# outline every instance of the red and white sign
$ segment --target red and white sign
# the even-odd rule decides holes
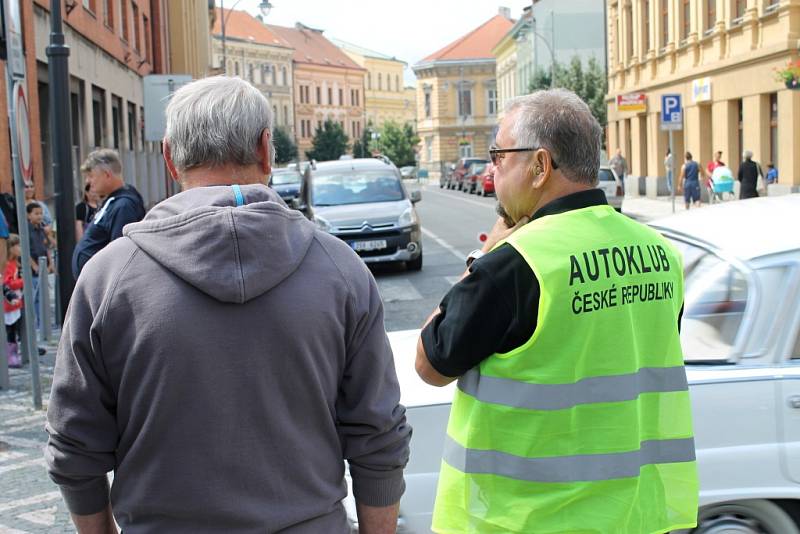
[[[643,93],[629,93],[631,94],[617,95],[617,111],[620,112],[636,112],[634,113],[646,112],[646,95]]]
[[[24,83],[20,82],[16,82],[13,89],[14,101],[14,111],[16,119],[17,149],[21,171],[24,180],[29,181],[32,179],[31,147],[29,125],[29,113]]]

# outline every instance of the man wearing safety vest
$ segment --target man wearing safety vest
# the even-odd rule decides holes
[[[656,232],[616,212],[596,187],[602,130],[585,103],[569,90],[548,90],[511,100],[489,155],[496,166],[495,181],[500,216],[482,250],[469,254],[467,271],[428,320],[417,345],[416,370],[426,382],[440,387],[458,379],[445,441],[432,527],[437,533],[575,533],[650,534],[696,526],[698,491],[690,402],[679,336],[683,296],[682,258],[669,242]]]

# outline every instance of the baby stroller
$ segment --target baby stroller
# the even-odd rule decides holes
[[[734,184],[734,180],[732,172],[727,166],[716,167],[706,185],[708,190],[710,203],[725,200],[724,196],[726,193],[730,195],[729,199],[735,199]]]

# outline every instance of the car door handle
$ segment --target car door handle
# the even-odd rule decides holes
[[[800,409],[800,396],[792,396],[788,399],[790,407],[794,408],[795,409]]]

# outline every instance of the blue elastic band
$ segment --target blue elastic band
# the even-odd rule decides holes
[[[245,204],[245,200],[243,194],[239,185],[235,184],[231,185],[236,199],[236,207],[242,206]]]

